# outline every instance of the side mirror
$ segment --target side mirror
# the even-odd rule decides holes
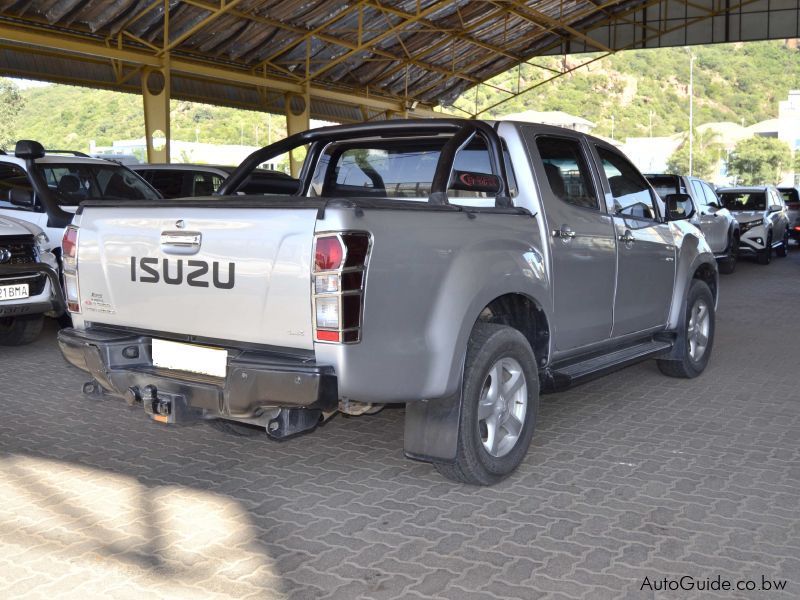
[[[34,201],[33,192],[30,190],[22,188],[13,188],[9,191],[8,200],[12,205],[27,208],[34,208]]]
[[[779,212],[782,210],[782,207],[778,205],[772,205],[769,207],[769,211],[770,213]]]
[[[669,221],[690,219],[695,213],[695,209],[690,196],[683,193],[668,194],[665,199],[667,220]]]

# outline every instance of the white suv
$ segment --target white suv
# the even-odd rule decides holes
[[[760,264],[765,265],[771,263],[773,249],[780,258],[787,256],[790,234],[788,213],[782,196],[774,186],[753,186],[749,187],[719,188],[717,193],[722,203],[739,221],[740,229],[740,253],[755,256]]]
[[[81,201],[107,199],[111,200],[128,199],[155,200],[161,197],[158,192],[140,177],[124,166],[110,161],[92,158],[73,152],[47,153],[39,143],[27,139],[17,143],[14,155],[0,153],[0,216],[8,216],[32,223],[43,229],[49,240],[46,250],[59,249],[65,226],[70,222]]]

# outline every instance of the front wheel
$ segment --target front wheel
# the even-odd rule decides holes
[[[518,331],[510,327],[479,322],[475,325],[469,341],[465,366],[456,457],[453,463],[436,463],[437,471],[451,480],[476,485],[491,485],[503,479],[516,469],[527,453],[535,427],[539,394],[538,371],[534,354],[526,338]]]
[[[694,378],[701,374],[707,366],[713,345],[715,328],[715,316],[714,299],[709,287],[703,280],[693,279],[691,283],[686,303],[686,311],[684,323],[684,329],[677,342],[685,344],[682,360],[658,360],[657,364],[662,373],[671,377]]]
[[[788,229],[784,234],[781,245],[776,251],[777,257],[785,257],[788,255],[789,239],[789,234]]]
[[[764,249],[758,252],[757,260],[760,265],[766,265],[770,264],[772,256],[772,233],[770,232],[767,237],[766,245]]]
[[[26,316],[0,318],[0,345],[9,346],[16,346],[30,343],[37,339],[43,329],[44,319],[43,315],[30,315]]]
[[[728,256],[719,262],[718,268],[720,273],[725,274],[732,274],[735,270],[737,264],[739,251],[739,236],[735,234],[731,239]]]

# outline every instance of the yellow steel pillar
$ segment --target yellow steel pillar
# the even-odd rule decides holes
[[[147,151],[147,161],[151,163],[170,163],[170,121],[169,117],[170,85],[169,67],[160,69],[154,68],[145,68],[142,72],[142,91],[144,108],[145,128]]]
[[[285,97],[285,110],[287,126],[287,134],[291,135],[310,129],[310,97],[307,91],[303,95],[288,93]],[[298,177],[305,157],[305,152],[304,148],[298,148],[291,152],[290,157],[290,164],[291,176]]]

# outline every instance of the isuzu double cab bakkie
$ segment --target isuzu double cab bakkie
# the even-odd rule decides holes
[[[405,403],[405,454],[432,463],[449,479],[489,485],[512,472],[525,457],[536,424],[539,390],[557,390],[646,358],[655,358],[665,375],[693,378],[704,371],[712,350],[718,277],[715,259],[701,233],[687,221],[686,196],[672,195],[663,202],[625,156],[602,140],[561,128],[510,122],[448,120],[400,121],[323,128],[299,134],[255,152],[226,180],[216,197],[154,202],[84,202],[65,235],[63,246],[67,303],[75,326],[59,333],[59,344],[67,360],[93,376],[85,387],[125,397],[160,422],[214,420],[227,426],[255,425],[275,440],[311,429],[338,410],[350,414],[368,413],[388,403]],[[294,195],[236,196],[237,189],[257,166],[301,146],[307,153]]]

